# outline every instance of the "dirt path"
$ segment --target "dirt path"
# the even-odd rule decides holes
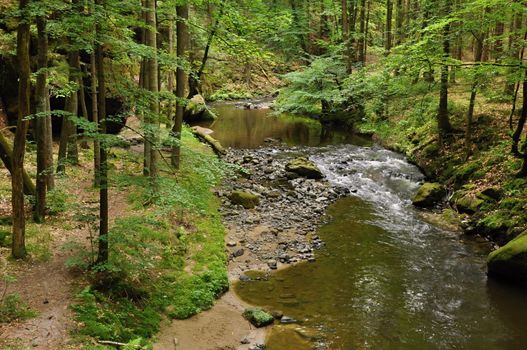
[[[82,245],[88,245],[88,233],[86,228],[82,226],[70,227],[61,223],[75,223],[70,216],[61,219],[56,223],[50,220],[51,224],[43,226],[42,229],[49,230],[48,242],[49,258],[42,261],[34,261],[10,263],[9,275],[15,276],[16,282],[8,286],[8,294],[17,293],[30,309],[37,313],[36,317],[20,322],[14,322],[7,324],[0,324],[0,350],[9,347],[16,349],[25,349],[29,348],[42,350],[77,349],[69,333],[75,328],[74,314],[70,307],[75,301],[75,294],[87,283],[82,274],[72,273],[65,265],[68,258],[75,254],[74,250],[65,248],[66,243],[76,242]],[[91,182],[88,175],[85,181],[77,182],[68,180],[68,192],[77,203],[95,207],[97,203],[96,197],[97,193],[91,190]],[[126,210],[125,196],[111,188],[110,217],[116,218],[122,215]],[[3,248],[0,252],[0,259],[6,259],[9,255],[9,248]],[[72,212],[62,214],[72,216]]]

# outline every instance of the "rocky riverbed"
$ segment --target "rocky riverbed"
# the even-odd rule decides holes
[[[323,176],[316,166],[306,159],[309,155],[309,149],[277,145],[270,147],[262,147],[257,149],[241,150],[230,149],[224,160],[234,165],[240,175],[227,179],[217,194],[222,200],[222,212],[225,224],[229,232],[227,239],[227,247],[231,261],[231,279],[249,278],[243,273],[248,270],[258,270],[267,271],[277,269],[303,261],[315,261],[315,251],[325,244],[316,233],[316,229],[326,218],[324,214],[326,207],[337,199],[350,193],[349,190],[332,186]],[[292,168],[292,160],[306,162],[308,167],[314,166],[315,174]],[[233,194],[241,193],[255,200],[254,205],[241,203],[233,198]]]

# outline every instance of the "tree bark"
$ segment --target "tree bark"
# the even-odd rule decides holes
[[[352,61],[349,32],[350,26],[349,24],[347,0],[341,0],[342,22],[342,32],[343,42],[345,50],[346,62],[346,69],[348,74],[352,74]]]
[[[16,53],[19,67],[18,109],[18,119],[13,148],[12,167],[12,208],[13,212],[12,255],[15,259],[21,259],[26,257],[25,234],[24,179],[23,175],[24,169],[24,161],[26,141],[26,137],[29,121],[24,119],[30,115],[30,55],[29,51],[30,39],[30,17],[27,12],[28,0],[19,0],[19,9],[21,13],[19,20],[17,34],[17,46]]]
[[[158,76],[157,49],[157,35],[156,30],[157,26],[156,19],[156,0],[146,0],[147,7],[146,22],[147,26],[146,35],[146,45],[150,47],[153,52],[153,56],[147,59],[146,64],[146,72],[145,81],[151,94],[151,98],[150,107],[148,112],[150,115],[148,120],[145,144],[149,143],[148,155],[145,152],[145,157],[149,157],[149,168],[145,169],[150,178],[153,185],[157,183],[157,164],[156,160],[157,156],[156,141],[158,134],[157,130],[159,126],[158,122],[159,106],[158,91],[159,93]]]
[[[36,187],[36,192],[34,214],[34,220],[39,223],[44,221],[45,215],[46,201],[47,183],[46,178],[49,171],[47,162],[48,157],[46,153],[48,150],[47,142],[52,142],[47,138],[46,127],[46,116],[40,115],[35,119],[35,132],[37,144],[37,164]],[[37,67],[39,71],[36,80],[35,94],[36,104],[36,112],[41,114],[49,112],[47,108],[49,103],[49,91],[47,85],[47,74],[46,70],[48,65],[48,41],[46,27],[46,18],[42,16],[38,16],[36,20],[37,24],[38,48]]]
[[[387,0],[386,3],[387,12],[386,19],[386,24],[385,45],[385,55],[388,55],[391,50],[392,46],[392,24],[393,8],[393,4],[392,0]]]
[[[441,68],[440,93],[439,106],[437,117],[437,125],[441,142],[446,135],[452,132],[452,127],[450,123],[448,109],[448,96],[449,74],[449,68],[447,63],[450,53],[450,42],[449,38],[450,32],[450,24],[445,24],[443,31],[443,64]],[[450,9],[449,0],[446,0],[446,14],[450,14]]]
[[[358,61],[361,62],[364,66],[365,59],[364,54],[365,38],[364,36],[365,32],[366,10],[366,0],[361,0],[360,19],[360,38],[357,45]]]
[[[100,219],[99,224],[98,257],[97,262],[103,264],[108,261],[109,253],[108,230],[109,226],[108,219],[108,175],[107,152],[106,145],[102,143],[100,149],[100,164],[99,179],[100,183],[99,190],[99,199],[100,203],[99,214]],[[100,22],[96,23],[96,35],[99,39],[96,45],[95,51],[95,55],[98,86],[98,96],[97,100],[98,106],[99,131],[103,136],[106,132],[106,96],[105,81],[104,58],[104,49],[101,40],[101,33],[102,27]],[[105,0],[95,0],[95,4],[104,9]]]
[[[472,134],[473,116],[478,87],[479,83],[478,74],[476,71],[474,78],[471,89],[471,93],[470,97],[468,110],[467,115],[467,122],[465,136],[465,159],[468,160],[472,154]],[[481,62],[483,54],[483,45],[484,39],[483,35],[479,35],[481,36],[476,37],[476,55],[475,59],[476,63]]]
[[[178,66],[176,72],[176,96],[177,100],[176,105],[176,113],[172,131],[172,135],[176,140],[177,144],[173,145],[171,162],[174,168],[178,169],[181,162],[180,148],[182,125],[183,121],[184,109],[185,83],[187,80],[186,73],[182,67]],[[176,7],[177,17],[177,39],[177,56],[180,60],[185,57],[189,42],[187,21],[188,19],[188,4],[184,4]]]
[[[0,131],[0,158],[10,173],[12,174],[13,150],[6,137]],[[32,196],[36,196],[36,189],[35,185],[30,177],[24,169],[23,172],[23,190],[25,195]]]

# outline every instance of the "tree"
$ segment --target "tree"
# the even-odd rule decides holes
[[[449,68],[448,61],[450,54],[450,23],[448,20],[443,27],[443,57],[441,69],[440,88],[439,108],[437,115],[437,124],[440,137],[442,139],[448,134],[452,132],[453,129],[450,123],[448,108],[448,96],[449,74]],[[446,15],[450,15],[450,1],[445,0],[444,5]]]
[[[28,0],[19,0],[19,7],[20,14],[17,35],[17,57],[19,68],[18,111],[18,119],[13,148],[12,167],[12,199],[13,221],[12,250],[12,256],[17,259],[25,258],[26,254],[25,237],[25,221],[24,186],[23,171],[26,141],[26,137],[29,121],[25,118],[30,115],[30,55],[29,51],[30,39],[30,17],[28,11]]]
[[[173,166],[177,169],[180,165],[181,160],[180,157],[181,148],[180,147],[182,127],[184,111],[185,106],[184,102],[185,92],[185,83],[187,79],[186,74],[180,62],[177,68],[176,73],[176,111],[174,123],[172,130],[172,135],[176,140],[177,143],[172,147],[172,157],[171,161]],[[187,23],[188,19],[188,4],[184,4],[176,6],[177,18],[177,39],[177,57],[181,60],[185,58],[189,40]]]

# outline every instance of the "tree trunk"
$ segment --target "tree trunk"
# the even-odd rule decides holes
[[[108,174],[107,151],[106,146],[103,142],[100,148],[99,195],[100,204],[99,213],[100,220],[99,225],[98,256],[97,262],[104,265],[108,260],[109,253],[108,230],[109,226],[108,219]],[[96,35],[98,39],[95,49],[96,66],[98,86],[98,96],[97,100],[98,104],[98,117],[100,124],[99,132],[104,135],[106,132],[106,96],[105,81],[104,58],[104,51],[103,47],[100,21],[96,25]],[[105,0],[94,0],[97,6],[104,8]]]
[[[13,150],[6,137],[0,131],[0,158],[10,173],[12,174],[13,154]],[[36,196],[36,190],[35,185],[32,181],[30,177],[24,169],[23,171],[23,190],[25,195],[32,196]]]
[[[46,126],[46,116],[40,115],[35,119],[35,132],[37,144],[37,164],[36,187],[36,192],[34,214],[34,220],[39,223],[44,221],[45,215],[47,185],[46,178],[49,171],[47,162],[48,158],[47,154],[48,148],[47,143],[52,141],[47,139]],[[42,16],[38,16],[36,20],[37,24],[38,41],[37,45],[38,47],[37,68],[39,72],[36,79],[35,95],[36,105],[36,112],[41,114],[50,112],[48,110],[49,91],[47,85],[47,75],[46,71],[48,64],[48,41],[46,27],[46,19]]]
[[[350,27],[349,25],[347,0],[342,0],[341,4],[342,18],[342,32],[343,42],[345,50],[346,62],[346,69],[348,74],[352,74],[352,61],[350,44],[349,31]]]
[[[19,0],[19,9],[21,13],[19,20],[17,34],[17,47],[16,52],[19,71],[18,106],[18,119],[13,148],[12,167],[12,208],[13,212],[12,255],[15,259],[20,259],[25,258],[26,254],[25,239],[25,225],[24,184],[23,169],[26,143],[26,136],[29,121],[23,119],[30,115],[30,55],[29,51],[30,39],[30,17],[27,11],[28,0]]]
[[[403,42],[404,34],[403,26],[404,18],[403,0],[397,0],[396,5],[397,12],[396,21],[396,44],[397,46],[401,44]]]
[[[98,104],[97,73],[97,69],[96,56],[94,51],[90,56],[90,65],[91,85],[92,107],[92,120],[97,126],[99,122],[98,111]],[[97,187],[100,185],[100,142],[96,136],[93,141],[94,145],[94,186]]]
[[[199,94],[199,89],[201,78],[203,74],[209,56],[209,52],[220,23],[220,21],[224,11],[224,4],[223,0],[220,4],[218,17],[214,23],[211,31],[208,37],[200,67],[197,72],[193,72],[188,76],[189,91],[188,98],[190,99],[195,95]],[[291,0],[293,4],[295,0]]]
[[[148,121],[147,128],[145,144],[149,143],[150,145],[148,154],[145,153],[145,157],[149,157],[149,167],[146,172],[150,177],[153,185],[157,183],[157,164],[156,160],[157,156],[156,141],[158,137],[157,129],[159,128],[158,120],[159,110],[159,104],[158,95],[159,91],[158,78],[157,50],[156,15],[156,0],[146,0],[147,7],[146,22],[147,26],[146,35],[146,45],[150,47],[153,52],[153,56],[147,59],[146,64],[146,69],[145,82],[148,86],[148,90],[152,93],[150,107],[148,113],[150,114]]]
[[[393,3],[391,0],[387,0],[386,3],[387,12],[386,19],[386,24],[385,45],[385,54],[388,55],[391,50],[392,46],[392,25],[393,7]]]
[[[181,161],[180,156],[181,148],[180,150],[181,135],[184,111],[185,83],[187,79],[184,69],[179,65],[176,72],[176,96],[177,100],[174,124],[172,131],[172,135],[178,143],[172,147],[172,157],[171,162],[174,168],[178,169]],[[180,60],[185,57],[189,42],[187,22],[188,18],[188,4],[176,6],[177,18],[177,56]]]
[[[443,64],[441,68],[440,94],[439,107],[437,118],[437,123],[440,140],[443,140],[444,136],[452,132],[452,127],[450,123],[448,109],[448,92],[449,70],[447,62],[450,52],[450,43],[449,39],[450,31],[450,24],[445,24],[443,31]],[[449,0],[445,0],[446,4],[447,14],[451,13],[450,12]]]
[[[525,124],[527,120],[527,69],[525,72],[523,83],[523,102],[521,114],[517,124],[517,126],[512,136],[512,152],[515,156],[520,157],[522,156],[521,152],[520,152],[518,147],[520,140]],[[527,153],[526,149],[523,153]],[[525,156],[524,157],[525,160]]]
[[[521,126],[521,130],[523,130],[523,127],[527,118],[527,70],[523,83],[523,99],[522,110],[520,118]],[[522,148],[523,153],[522,156],[523,160],[522,167],[520,171],[516,176],[523,177],[527,177],[527,139],[526,139]],[[519,136],[515,141],[516,143],[516,149],[519,140]]]
[[[360,19],[360,38],[357,46],[358,60],[360,62],[361,62],[363,66],[365,61],[364,53],[365,39],[364,35],[365,31],[366,9],[366,0],[361,0]]]
[[[478,77],[478,73],[476,71],[472,85],[468,111],[467,114],[467,122],[465,136],[465,159],[468,160],[472,154],[472,132],[473,116],[479,81]],[[483,54],[483,45],[484,39],[483,35],[478,36],[480,37],[476,37],[477,42],[476,45],[476,53],[475,62],[481,62]]]

